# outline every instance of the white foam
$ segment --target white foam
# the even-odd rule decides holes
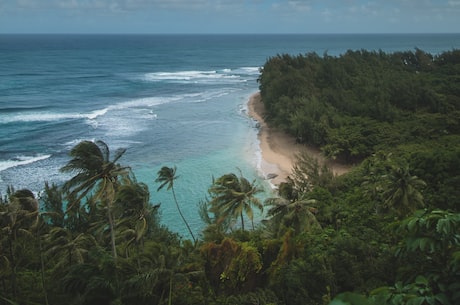
[[[111,107],[99,110],[96,110],[86,114],[78,113],[54,113],[52,112],[24,113],[13,115],[4,116],[0,117],[0,123],[7,124],[5,123],[26,122],[44,122],[65,120],[74,119],[88,119],[93,120],[100,116],[104,115]]]
[[[229,94],[234,91],[235,91],[235,89],[229,88],[223,88],[219,90],[211,90],[200,92],[199,94],[189,95],[184,95],[184,100],[186,100],[189,102],[193,102],[197,103],[204,102],[211,100],[216,99],[220,97],[225,96]]]
[[[120,110],[128,108],[141,108],[157,106],[158,105],[167,103],[178,100],[182,98],[182,95],[177,95],[179,96],[167,97],[156,96],[154,97],[146,97],[134,99],[119,103],[115,105],[109,107],[109,110]]]
[[[232,72],[234,72],[234,73],[250,75],[256,75],[260,74],[260,67],[241,67]]]
[[[12,159],[11,159],[4,161],[0,161],[0,171],[3,171],[7,169],[19,166],[24,165],[30,164],[41,160],[47,159],[51,157],[51,155],[38,155],[34,156],[18,156]]]
[[[155,81],[168,80],[189,80],[199,78],[209,78],[216,77],[217,75],[217,71],[197,71],[191,70],[193,71],[188,71],[166,72],[161,72],[147,73],[145,76],[147,80]]]
[[[40,112],[38,113],[24,113],[13,115],[4,116],[0,117],[0,123],[4,123],[4,124],[8,123],[17,122],[32,122],[51,121],[55,121],[67,119],[72,119],[81,117],[81,114],[63,113]]]
[[[64,113],[42,112],[36,112],[32,113],[30,112],[7,115],[0,116],[0,124],[23,122],[45,122],[76,119],[86,119],[88,124],[92,125],[93,127],[97,127],[97,125],[94,121],[100,117],[105,115],[109,112],[115,110],[120,110],[128,108],[149,107],[182,99],[183,95],[171,97],[150,97],[135,99],[131,100],[108,106],[106,108],[94,110],[88,113]]]
[[[106,114],[109,111],[110,107],[109,107],[99,110],[92,111],[92,112],[86,115],[85,115],[87,119],[93,120],[100,116],[102,116]]]
[[[68,148],[72,148],[76,145],[83,141],[88,141],[95,142],[95,141],[94,137],[93,139],[86,139],[78,138],[73,140],[72,140],[65,143],[63,145],[67,147]]]
[[[198,71],[194,70],[188,71],[166,72],[156,72],[148,73],[144,75],[144,80],[147,81],[156,82],[165,81],[183,83],[212,83],[219,82],[217,83],[226,82],[242,82],[247,81],[235,74],[231,74],[231,69],[224,69],[222,74],[217,71]]]

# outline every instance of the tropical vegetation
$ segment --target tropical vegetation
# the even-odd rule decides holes
[[[62,185],[46,184],[38,195],[26,189],[16,190],[12,185],[0,199],[0,304],[276,304],[280,305],[407,304],[460,304],[460,128],[460,51],[453,50],[435,56],[417,50],[387,54],[383,52],[350,51],[338,57],[312,54],[294,56],[280,55],[268,59],[260,74],[260,88],[269,124],[296,136],[299,142],[320,147],[326,156],[354,164],[352,171],[340,176],[307,154],[300,155],[288,181],[279,185],[277,191],[263,200],[258,182],[246,179],[240,171],[213,178],[203,196],[202,202],[178,202],[174,186],[178,178],[175,167],[162,166],[156,174],[152,169],[152,180],[160,191],[165,188],[172,192],[172,203],[189,234],[181,237],[160,223],[161,204],[151,204],[155,195],[144,182],[139,182],[129,166],[122,164],[124,148],[112,152],[104,141],[82,141],[69,152],[69,160],[61,169],[72,177]],[[204,226],[202,232],[194,232],[182,210],[183,205],[194,205],[202,218]],[[254,216],[263,212],[261,220]]]

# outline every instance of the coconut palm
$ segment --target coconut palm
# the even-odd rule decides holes
[[[118,215],[117,230],[124,239],[126,247],[126,256],[129,257],[129,250],[130,246],[135,245],[137,251],[142,250],[144,242],[144,239],[152,225],[154,218],[154,211],[159,208],[158,204],[153,207],[150,203],[150,194],[146,184],[134,182],[132,183],[121,186],[117,194],[115,204],[115,214]]]
[[[0,258],[3,268],[0,269],[0,278],[2,277],[2,273],[9,274],[11,286],[11,294],[14,300],[18,294],[17,287],[17,272],[20,262],[21,255],[18,255],[17,250],[26,247],[23,245],[29,243],[34,240],[33,232],[33,228],[36,224],[38,220],[38,203],[31,191],[25,189],[16,191],[10,189],[8,201],[0,211],[0,247],[5,251],[0,251],[1,254]]]
[[[219,214],[213,213],[213,216],[210,215],[209,210],[210,206],[208,200],[204,200],[200,202],[198,209],[199,214],[202,221],[206,226],[202,231],[204,241],[212,241],[216,242],[224,240],[225,234],[231,226],[231,219],[227,218],[221,218]]]
[[[292,228],[296,234],[321,227],[315,216],[317,209],[311,206],[317,201],[313,199],[288,201],[290,200],[282,198],[269,198],[265,200],[265,205],[270,206],[270,208],[267,213],[267,216],[271,217],[268,222],[277,235],[283,235],[285,228]]]
[[[172,168],[164,166],[158,171],[158,175],[155,182],[160,183],[160,185],[157,190],[158,191],[166,186],[167,190],[171,190],[177,209],[190,234],[195,244],[196,240],[194,235],[180,208],[177,199],[175,192],[174,186],[174,182],[178,177],[176,174],[177,167]]]
[[[101,204],[101,208],[105,209],[109,225],[113,258],[117,258],[114,228],[114,221],[112,211],[116,192],[120,184],[119,177],[129,177],[129,167],[124,167],[117,163],[127,149],[118,149],[111,161],[110,156],[110,151],[108,145],[102,141],[90,142],[92,141],[82,141],[71,150],[70,155],[72,158],[65,166],[61,168],[61,171],[75,173],[77,174],[65,183],[63,188],[68,194],[68,198],[73,198],[68,207],[67,212],[79,203],[86,195],[92,195],[94,202]]]
[[[263,206],[259,199],[254,196],[263,191],[259,187],[255,186],[255,180],[251,183],[241,175],[239,177],[233,173],[226,174],[215,180],[209,190],[209,192],[212,198],[209,203],[210,205],[210,212],[220,216],[219,222],[223,221],[227,218],[234,219],[240,218],[242,231],[244,228],[243,211],[250,220],[254,229],[253,218],[253,207],[257,208],[261,211],[263,210]]]
[[[50,185],[48,182],[45,182],[45,187],[40,197],[40,201],[43,205],[43,209],[47,212],[42,214],[46,220],[46,222],[52,226],[56,226],[63,227],[65,222],[64,204],[62,189],[55,184],[54,183]]]
[[[72,304],[121,304],[120,297],[121,288],[119,284],[116,265],[114,260],[104,251],[96,252],[92,254],[97,259],[98,263],[90,263],[76,264],[71,266],[66,274],[60,279],[60,285],[66,295],[72,297]]]
[[[48,247],[46,254],[54,263],[56,268],[64,268],[69,267],[75,264],[81,264],[85,262],[89,251],[95,247],[97,247],[96,239],[91,235],[86,233],[81,233],[75,234],[65,228],[55,227],[50,230],[50,232],[45,236]]]
[[[422,207],[424,205],[423,196],[420,191],[427,184],[417,176],[411,175],[408,164],[403,166],[393,166],[390,170],[389,174],[385,176],[386,180],[385,190],[383,194],[384,200],[384,206],[395,209],[400,216],[404,216],[415,211],[418,207]]]

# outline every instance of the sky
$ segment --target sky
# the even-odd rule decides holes
[[[214,34],[233,33],[460,33],[460,0],[0,0],[0,33],[148,33],[159,34],[182,33],[210,33]]]

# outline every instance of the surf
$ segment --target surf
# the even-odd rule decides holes
[[[30,156],[26,156],[20,155],[16,157],[6,160],[0,160],[0,172],[4,171],[8,169],[16,167],[30,164],[43,160],[50,158],[51,156],[50,154],[44,155],[42,155],[38,154],[40,155]]]

